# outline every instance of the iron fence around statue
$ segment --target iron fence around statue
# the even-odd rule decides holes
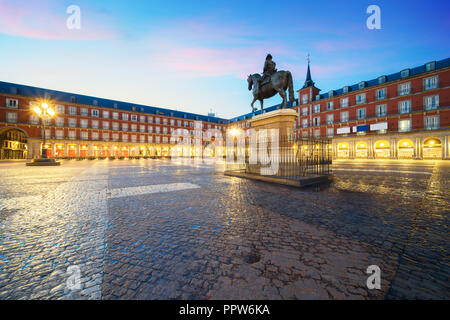
[[[258,139],[257,143],[236,144],[233,148],[227,147],[227,154],[226,171],[236,171],[248,174],[265,176],[293,180],[297,180],[305,177],[326,176],[331,175],[332,154],[331,139],[302,138],[298,139],[292,136],[281,136],[281,137]]]

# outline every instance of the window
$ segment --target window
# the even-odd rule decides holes
[[[76,119],[74,118],[69,118],[68,121],[68,126],[71,127],[76,127],[77,123]]]
[[[326,120],[327,124],[333,124],[334,122],[334,114],[329,114],[326,116]]]
[[[87,108],[81,108],[80,111],[80,115],[83,116],[87,116],[89,115],[88,110]]]
[[[98,106],[98,101],[97,100],[93,100],[93,104],[94,106]]]
[[[366,118],[366,108],[360,108],[362,109],[357,109],[356,115],[357,119],[357,120],[361,120]]]
[[[156,136],[155,138],[155,142],[158,143],[160,142],[160,136]]]
[[[119,130],[119,123],[115,122],[113,122],[112,125],[112,129],[116,131]]]
[[[92,109],[91,114],[93,117],[99,117],[99,110],[95,109]]]
[[[117,112],[113,112],[112,116],[114,120],[115,119],[118,120],[119,118],[119,113]]]
[[[363,94],[358,94],[356,97],[356,104],[362,104],[366,102],[366,93],[361,93]]]
[[[411,93],[411,83],[409,82],[405,83],[403,83],[398,85],[398,94],[399,96],[406,95]]]
[[[18,108],[18,100],[16,99],[8,99],[7,97],[6,102],[6,106],[9,108]]]
[[[155,122],[156,124],[160,124],[160,118],[159,117],[155,117]]]
[[[146,126],[144,125],[140,125],[140,132],[142,133],[146,132]]]
[[[308,102],[308,94],[303,94],[302,97],[302,104],[307,104]]]
[[[17,112],[8,112],[5,114],[7,115],[6,120],[8,123],[17,123],[18,116]]]
[[[429,72],[427,71],[431,71],[435,70],[435,62],[433,61],[434,62],[430,62],[425,65],[426,71]]]
[[[142,135],[140,137],[140,141],[141,143],[145,143],[145,142],[146,138],[145,140],[146,136]]]
[[[174,119],[170,119],[170,124],[171,126],[175,126],[175,120]],[[209,127],[210,129],[210,124]]]
[[[140,122],[146,122],[146,117],[142,115],[140,117]]]
[[[407,101],[402,101],[398,102],[399,112],[400,113],[402,114],[411,112],[411,101],[409,100],[405,100]]]
[[[334,108],[334,101],[328,101],[326,105],[326,109],[329,110],[333,110]]]
[[[128,142],[128,134],[122,134],[122,141],[126,142],[127,140]]]
[[[345,112],[341,112],[340,115],[340,121],[343,122],[348,122],[349,120],[349,112],[347,111],[343,111]]]
[[[434,77],[427,78],[423,80],[423,82],[424,90],[428,90],[435,89],[438,87],[438,76],[432,76]]]
[[[307,116],[308,114],[308,109],[309,108],[306,107],[302,108],[301,115],[303,116]]]
[[[97,132],[92,132],[92,140],[99,140],[99,133]]]
[[[133,132],[137,132],[137,125],[136,124],[132,124],[131,127],[131,131]]]
[[[359,89],[362,89],[366,87],[366,83],[367,82],[363,81],[359,83],[358,86]]]
[[[131,115],[131,121],[137,121],[138,120],[138,116],[136,115]]]
[[[69,106],[69,114],[72,115],[76,115],[77,113],[77,108],[73,106]]]
[[[308,137],[309,135],[308,136],[308,131],[302,131],[302,137]]]
[[[56,121],[56,126],[60,127],[64,127],[64,118],[60,117],[57,117],[55,123]]]
[[[57,115],[58,114],[64,114],[65,112],[65,106],[63,105],[56,105],[55,107]]]
[[[163,127],[163,134],[168,134],[168,128],[167,127]]]
[[[382,88],[384,89],[380,89],[376,90],[376,99],[379,100],[385,99],[387,96],[387,88]]]
[[[403,119],[399,120],[399,132],[407,132],[411,130],[411,119]]]
[[[340,104],[341,108],[348,107],[349,105],[349,99],[347,96],[346,98],[342,98],[340,102]]]
[[[70,140],[75,140],[76,138],[76,131],[70,130],[72,131],[69,131],[68,135]]]
[[[102,114],[103,118],[109,119],[108,118],[110,117],[109,112],[110,111],[103,111]]]
[[[376,108],[376,116],[378,117],[382,117],[387,115],[387,105],[385,104],[381,105],[377,105]]]
[[[326,131],[327,137],[331,138],[332,137],[334,136],[334,128],[327,128]]]
[[[64,139],[64,131],[62,130],[56,130],[56,139],[60,140]]]
[[[99,121],[97,120],[92,120],[92,128],[97,129],[99,128]]]
[[[426,130],[430,130],[439,129],[440,123],[440,116],[438,115],[434,115],[432,116],[428,116],[424,117],[424,122],[425,128]]]
[[[149,133],[153,133],[153,127],[152,126],[148,126],[148,131]]]
[[[89,136],[88,138],[88,132],[84,131],[81,131],[80,134],[80,138],[83,140],[88,140]]]
[[[110,137],[110,136],[109,132],[103,132],[102,135],[102,139],[105,141],[109,141]]]
[[[330,97],[334,96],[334,90],[332,90],[328,92],[328,96]]]
[[[128,124],[126,123],[122,123],[122,131],[128,131]]]
[[[184,127],[188,127],[189,125],[188,121],[184,121]]]
[[[168,119],[167,118],[163,118],[163,124],[166,125],[168,124]]]
[[[402,70],[401,73],[401,78],[406,78],[410,76],[410,69],[404,69],[406,70]]]
[[[439,105],[439,95],[434,95],[432,96],[424,97],[424,102],[425,110],[428,110],[437,109],[437,108]]]
[[[313,109],[313,113],[319,113],[320,111],[320,104],[318,104],[314,106]]]
[[[30,123],[33,124],[39,124],[40,120],[38,116],[36,115],[32,115],[34,114],[30,115]]]
[[[348,93],[350,91],[349,86],[344,86],[343,89],[343,93]]]
[[[182,126],[182,121],[181,120],[177,120],[177,126],[180,127]],[[217,127],[218,129],[218,126]]]
[[[80,122],[80,127],[83,128],[87,128],[88,126],[88,120],[86,119],[81,119]]]
[[[129,119],[129,115],[125,113],[123,113],[122,116],[122,120],[128,121]]]
[[[160,127],[156,126],[158,127],[155,127],[155,132],[159,134],[160,132]]]
[[[103,121],[102,124],[103,129],[108,130],[109,130],[109,128],[110,126],[108,121]]]
[[[137,136],[136,135],[132,135],[131,137],[131,141],[134,142],[138,141],[137,140]]]
[[[316,130],[314,130],[314,136],[315,138],[319,138],[320,136],[320,129]]]
[[[152,124],[153,122],[153,117],[149,116],[148,117],[148,123]]]
[[[319,126],[320,124],[320,117],[314,117],[313,120],[313,126]]]
[[[378,83],[381,84],[385,83],[387,81],[387,77],[385,76],[380,76],[378,79]]]
[[[167,144],[168,142],[168,137],[163,137],[163,143]]]
[[[112,133],[112,140],[114,141],[118,141],[119,139],[119,134],[118,133],[114,133],[113,135]]]

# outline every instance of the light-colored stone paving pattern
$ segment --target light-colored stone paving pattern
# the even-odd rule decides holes
[[[449,260],[449,164],[445,162],[425,162],[418,164],[385,163],[337,164],[334,184],[325,188],[310,188],[304,190],[222,176],[222,165],[181,161],[134,160],[130,161],[98,161],[64,162],[61,168],[27,168],[16,165],[0,164],[0,278],[0,299],[346,299],[449,298],[448,282]],[[366,286],[366,268],[374,263],[382,269],[382,290],[368,290]],[[80,290],[67,289],[67,267],[80,266],[82,284]]]

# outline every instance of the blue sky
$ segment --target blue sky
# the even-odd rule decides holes
[[[251,93],[247,89],[246,76],[251,73],[261,72],[266,54],[272,54],[279,70],[290,70],[293,74],[295,91],[302,87],[306,72],[306,56],[310,52],[312,77],[318,87],[324,92],[434,60],[450,57],[450,31],[450,1],[279,1],[271,3],[260,1],[112,1],[0,0],[0,80],[169,108],[204,114],[213,109],[219,116],[227,118],[250,112]],[[381,30],[370,30],[366,27],[367,7],[374,4],[381,8]],[[68,30],[66,8],[73,4],[81,8],[81,30]],[[266,106],[280,103],[280,97],[275,97],[265,102]]]

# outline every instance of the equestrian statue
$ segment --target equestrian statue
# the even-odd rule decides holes
[[[279,93],[283,100],[278,109],[287,107],[287,99],[286,90],[289,89],[289,101],[292,105],[294,102],[294,96],[292,75],[290,71],[277,71],[276,64],[272,59],[271,54],[268,54],[265,62],[262,76],[259,74],[253,74],[248,76],[248,89],[252,90],[254,98],[251,104],[253,114],[257,110],[254,106],[254,104],[258,99],[261,104],[261,114],[263,111],[263,101],[274,96]]]

